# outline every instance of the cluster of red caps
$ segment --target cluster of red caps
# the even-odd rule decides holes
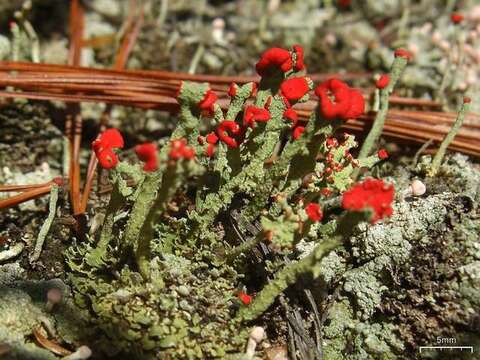
[[[207,135],[206,139],[200,136],[198,140],[201,145],[206,141],[208,145],[206,149],[206,155],[210,157],[214,155],[216,144],[220,141],[224,143],[231,148],[237,148],[244,140],[247,129],[255,127],[256,123],[263,123],[267,122],[272,118],[269,109],[272,100],[269,96],[263,108],[252,105],[246,106],[243,113],[243,123],[240,124],[233,120],[224,120],[217,126],[215,135],[212,133]],[[265,51],[256,65],[257,73],[262,76],[281,74],[291,71],[300,71],[306,69],[303,60],[303,49],[298,45],[294,45],[292,51],[290,51],[280,48],[272,48]],[[294,128],[294,138],[299,136],[303,130],[303,127],[295,130],[298,119],[298,114],[291,108],[291,104],[299,100],[309,91],[310,87],[306,78],[302,77],[298,77],[284,80],[280,87],[280,92],[287,106],[287,110],[283,116],[293,122]],[[201,101],[196,105],[203,111],[208,111],[213,114],[213,107],[215,102],[218,98],[212,90],[208,90]],[[237,85],[232,83],[228,91],[228,95],[233,98],[237,93]],[[251,96],[255,96],[257,88],[255,84],[252,85]]]
[[[92,148],[96,155],[100,165],[105,169],[113,169],[118,163],[118,155],[112,150],[124,147],[124,141],[122,135],[117,129],[111,128],[113,129],[108,129],[101,133],[97,139],[92,142]],[[143,170],[147,172],[152,172],[158,170],[158,154],[157,145],[153,143],[146,143],[135,146],[135,152],[138,157],[144,164]],[[193,147],[187,146],[187,142],[186,139],[179,139],[171,141],[169,157],[173,162],[181,159],[192,160],[195,156],[195,151]]]
[[[316,222],[321,221],[323,217],[323,213],[321,208],[319,204],[317,203],[310,203],[305,207],[305,211],[308,217],[312,222]]]
[[[356,211],[372,210],[372,215],[371,222],[374,223],[381,219],[392,215],[393,211],[391,205],[394,199],[394,188],[392,184],[386,185],[384,181],[379,179],[367,178],[367,179],[356,184],[343,194],[342,201],[342,207],[347,210]]]
[[[169,158],[174,161],[181,159],[190,160],[194,159],[195,157],[195,149],[192,147],[187,145],[187,140],[183,138],[171,141],[171,148],[169,154]]]
[[[237,122],[230,120],[225,120],[218,124],[215,132],[209,133],[206,137],[200,136],[198,138],[198,142],[201,146],[206,142],[208,145],[206,149],[206,156],[211,157],[214,155],[217,142],[221,141],[229,147],[234,148],[238,147],[243,142],[247,127],[254,127],[255,122],[267,122],[270,118],[270,114],[267,109],[263,109],[252,106],[248,106],[244,112],[244,118],[243,125],[239,125]],[[212,115],[215,103],[218,97],[210,88],[205,94],[202,100],[196,105],[202,110]],[[237,92],[237,85],[232,83],[229,89],[228,93],[232,98],[236,96]],[[256,92],[256,84],[253,83],[251,93],[252,97]]]
[[[303,48],[299,45],[294,45],[291,51],[280,48],[271,48],[264,52],[256,65],[257,73],[261,76],[265,76],[271,74],[285,73],[293,70],[298,71],[306,70],[303,58]],[[292,137],[295,141],[302,134],[304,130],[303,126],[298,125],[298,113],[291,107],[306,95],[310,89],[309,81],[304,77],[293,77],[283,81],[280,86],[280,93],[287,108],[284,112],[283,117],[292,122]]]
[[[351,88],[343,82],[337,79],[330,79],[321,84],[315,89],[315,93],[320,99],[320,107],[322,115],[327,119],[341,118],[346,120],[356,118],[363,114],[365,106],[363,96],[358,90]],[[264,123],[269,121],[271,117],[269,107],[273,98],[269,97],[263,108],[252,105],[246,106],[243,113],[243,123],[240,124],[233,120],[224,120],[217,126],[215,136],[209,133],[207,141],[206,155],[212,157],[215,152],[216,144],[221,141],[231,148],[236,148],[243,142],[248,127],[253,128],[257,122]],[[256,65],[256,71],[261,76],[283,76],[288,72],[305,70],[302,46],[294,45],[291,51],[280,48],[271,48],[265,51]],[[301,136],[306,128],[298,124],[299,116],[292,106],[303,98],[310,91],[311,83],[305,76],[287,78],[281,83],[279,92],[283,99],[286,106],[283,117],[292,122],[292,138],[295,140]],[[197,105],[200,110],[213,114],[214,106],[218,97],[210,88]],[[232,98],[236,96],[238,86],[232,83],[227,93]],[[255,83],[250,94],[254,96],[257,90]],[[204,137],[199,137],[198,141],[202,146],[205,141]]]
[[[365,103],[363,95],[358,90],[351,88],[345,83],[337,79],[333,78],[328,80],[321,84],[315,89],[315,94],[320,98],[320,110],[324,118],[329,119],[339,118],[344,120],[357,118],[363,114],[365,109]]]
[[[116,149],[120,149],[124,147],[124,141],[122,136],[120,132],[116,129],[112,128],[113,129],[108,129],[101,133],[97,139],[92,142],[92,148],[95,153],[100,164],[103,168],[108,169],[114,168],[118,163],[118,157],[113,150]]]

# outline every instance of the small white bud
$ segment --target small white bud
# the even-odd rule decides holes
[[[30,11],[32,8],[32,1],[30,0],[28,0],[23,3],[22,8],[26,11]]]
[[[335,46],[337,42],[337,38],[335,34],[331,33],[327,33],[329,34],[325,35],[324,39],[327,44],[331,46]]]
[[[419,52],[419,46],[416,44],[414,43],[412,43],[408,45],[408,49],[414,56],[418,54]]]
[[[89,359],[92,354],[92,353],[91,349],[87,346],[86,345],[82,345],[73,353],[67,356],[62,358],[64,360],[84,360]]]
[[[480,20],[480,7],[479,5],[475,5],[470,11],[470,16],[469,16],[471,20],[476,21]]]
[[[258,326],[253,328],[250,334],[250,338],[254,340],[257,344],[261,342],[263,340],[265,333],[265,331],[263,327]]]
[[[225,27],[225,20],[223,18],[217,17],[219,18],[215,18],[212,22],[212,26],[213,28],[223,30]]]
[[[216,43],[220,44],[224,42],[224,38],[225,20],[222,18],[215,18],[212,22],[212,37]]]
[[[468,86],[466,82],[460,82],[457,87],[458,87],[459,90],[464,91],[466,90]]]
[[[417,179],[414,179],[410,185],[410,190],[412,195],[415,196],[421,196],[426,193],[426,188],[425,184],[421,181]]]
[[[54,306],[62,301],[63,295],[62,290],[61,290],[57,288],[52,288],[48,290],[47,295],[47,299],[46,308],[47,312],[51,312],[52,311]]]
[[[250,334],[249,339],[247,345],[245,356],[246,359],[253,359],[254,357],[256,348],[258,344],[262,341],[265,334],[264,328],[256,326],[258,327],[253,328]]]

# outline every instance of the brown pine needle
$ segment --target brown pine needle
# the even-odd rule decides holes
[[[220,96],[219,104],[226,109],[229,100],[226,93],[229,84],[233,81],[241,83],[258,79],[254,77],[233,77],[193,75],[160,71],[93,69],[60,65],[0,62],[0,86],[12,86],[25,92],[16,92],[0,91],[0,96],[11,97],[21,97],[42,100],[60,100],[68,102],[99,102],[174,112],[178,110],[175,94],[181,80],[210,81],[212,87]],[[447,133],[455,118],[455,114],[436,111],[441,106],[438,102],[421,99],[406,98],[391,96],[392,105],[408,107],[408,110],[390,109],[383,136],[390,140],[420,144],[429,139],[439,142]],[[472,114],[467,117],[463,128],[449,148],[475,156],[480,156],[480,115]],[[348,122],[343,126],[347,131],[366,132],[373,119],[373,114],[368,114],[354,122]],[[307,119],[316,106],[315,99],[296,106],[302,119]],[[344,74],[342,78],[347,79],[367,77],[371,74]],[[319,80],[334,76],[334,74],[319,74],[312,77]],[[364,93],[366,97],[370,96],[371,90],[365,88]],[[15,75],[9,72],[14,70],[18,72]]]
[[[18,205],[24,202],[38,198],[50,193],[53,184],[59,185],[63,184],[63,178],[56,178],[51,181],[44,184],[34,185],[30,185],[27,188],[26,185],[2,185],[1,188],[8,188],[17,187],[17,189],[12,191],[19,191],[18,188],[19,186],[24,188],[26,190],[18,194],[4,199],[0,199],[0,209],[4,209]],[[6,191],[11,191],[9,190],[3,190]]]

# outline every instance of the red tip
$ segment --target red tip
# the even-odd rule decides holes
[[[388,158],[389,156],[388,152],[384,149],[380,149],[377,154],[379,158],[383,160],[384,159]]]
[[[216,144],[218,141],[218,136],[214,133],[216,132],[210,132],[206,137],[206,142],[210,144]]]
[[[402,57],[408,60],[409,61],[413,59],[413,57],[412,53],[405,49],[401,48],[397,49],[396,49],[394,53],[395,57]]]
[[[373,214],[371,220],[372,224],[381,219],[392,215],[393,211],[391,205],[394,199],[394,189],[393,185],[388,185],[379,179],[368,178],[354,185],[347,191],[343,193],[342,200],[342,207],[347,210],[356,211],[371,210]]]
[[[263,108],[259,108],[253,105],[250,105],[245,108],[243,120],[243,124],[244,126],[248,126],[253,128],[256,122],[267,122],[270,120],[271,116],[268,110]]]
[[[158,169],[158,162],[157,145],[153,143],[146,143],[135,146],[135,152],[141,161],[145,162],[143,169],[148,172],[154,171]]]
[[[295,78],[291,78],[287,80],[283,81],[280,87],[281,94],[285,97],[288,102],[293,101],[297,101],[301,99],[304,95],[308,93],[309,89],[309,85],[307,81],[304,77],[297,77]]]
[[[361,92],[356,89],[350,87],[345,83],[336,78],[332,78],[315,87],[315,93],[319,98],[320,110],[324,118],[328,120],[338,118],[346,120],[351,119],[356,119],[364,113],[365,109],[365,101]]]
[[[182,158],[187,160],[191,160],[195,158],[196,152],[195,154],[195,149],[193,147],[187,146],[187,140],[183,138],[171,141],[171,149],[169,153],[169,158],[172,160],[177,160]]]
[[[115,128],[111,128],[106,130],[100,134],[98,138],[92,142],[92,147],[96,154],[104,150],[109,149],[111,150],[115,148],[124,148],[124,141],[122,136],[120,132]]]
[[[451,20],[454,24],[458,24],[462,22],[464,20],[464,16],[462,14],[458,13],[452,13],[451,16]]]
[[[298,114],[292,107],[288,108],[284,111],[283,116],[286,119],[292,122],[292,127],[295,127],[298,121]]]
[[[206,152],[206,155],[209,157],[213,157],[214,153],[215,153],[216,147],[214,144],[208,144]]]
[[[280,71],[284,73],[291,70],[293,66],[291,55],[289,51],[281,48],[270,48],[264,52],[259,60],[256,65],[256,71],[260,76],[264,76],[276,71]]]
[[[378,89],[383,89],[388,86],[390,79],[388,75],[384,74],[379,77],[375,84]]]
[[[323,214],[319,204],[315,203],[309,203],[305,208],[305,212],[306,212],[309,219],[313,222],[317,222],[321,220],[323,216]]]
[[[339,7],[344,8],[346,8],[350,6],[351,4],[351,0],[338,0],[338,3]]]
[[[305,69],[304,58],[304,52],[303,48],[299,45],[297,44],[292,46],[294,53],[295,51],[296,59],[294,68],[296,71],[300,71]]]
[[[64,184],[64,181],[62,177],[56,177],[53,179],[52,180],[56,185],[61,186]]]
[[[329,196],[332,194],[332,190],[330,190],[330,189],[326,187],[321,189],[321,194],[325,196]]]
[[[210,89],[206,91],[206,92],[203,99],[197,104],[200,109],[208,111],[213,114],[214,110],[214,105],[217,100],[218,100],[218,96],[215,93],[215,92]]]
[[[217,128],[217,132],[219,140],[226,144],[229,148],[236,148],[239,146],[239,142],[234,138],[233,139],[232,135],[240,135],[241,131],[240,127],[235,121],[225,120],[219,124]]]
[[[237,296],[241,301],[244,305],[248,305],[250,304],[252,300],[252,296],[249,295],[242,291],[240,291]]]
[[[305,129],[306,128],[302,126],[298,126],[293,129],[292,136],[293,140],[297,140],[303,133]]]
[[[230,88],[229,86],[228,94],[230,97],[234,97],[236,95],[237,91],[237,85],[235,83],[231,83]]]
[[[103,168],[108,170],[114,168],[118,163],[118,158],[111,148],[108,148],[104,149],[98,153],[97,152],[97,156],[99,163]]]

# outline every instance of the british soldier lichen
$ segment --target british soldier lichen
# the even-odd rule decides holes
[[[362,115],[365,108],[364,96],[358,91],[338,79],[327,80],[315,88],[319,106],[309,119],[300,119],[294,105],[307,101],[314,86],[312,81],[304,75],[303,49],[296,44],[291,50],[276,48],[267,50],[256,65],[256,70],[262,77],[260,83],[232,84],[229,89],[230,107],[224,112],[217,103],[218,97],[209,85],[183,81],[178,92],[179,122],[168,141],[158,151],[155,143],[138,144],[135,151],[141,163],[130,165],[120,159],[116,151],[124,145],[120,133],[114,129],[106,130],[92,145],[102,167],[110,171],[113,189],[99,237],[72,249],[68,255],[78,305],[96,314],[96,324],[118,342],[121,352],[156,351],[178,357],[221,357],[239,350],[247,328],[242,322],[255,319],[270,306],[284,289],[306,272],[317,278],[322,272],[322,258],[345,240],[358,223],[367,220],[375,222],[392,214],[393,187],[380,180],[369,179],[355,186],[352,178],[355,168],[371,167],[385,158],[382,152],[356,161],[349,151],[357,145],[352,135],[346,134],[336,139],[336,131],[343,122]],[[301,260],[280,266],[273,278],[255,297],[238,290],[244,269],[238,265],[238,258],[262,241],[277,255],[288,254],[305,238],[315,243],[314,249]],[[245,221],[239,227],[258,219],[264,228],[254,239],[236,247],[228,244],[222,217],[235,207]],[[343,194],[344,214],[339,217],[324,217],[323,202]],[[194,195],[188,204],[171,205],[175,195],[187,192]],[[119,220],[119,212],[127,213],[127,220]],[[126,177],[134,179],[134,185],[128,185]],[[209,315],[213,306],[216,310],[214,319]],[[241,304],[234,300],[240,294]]]

